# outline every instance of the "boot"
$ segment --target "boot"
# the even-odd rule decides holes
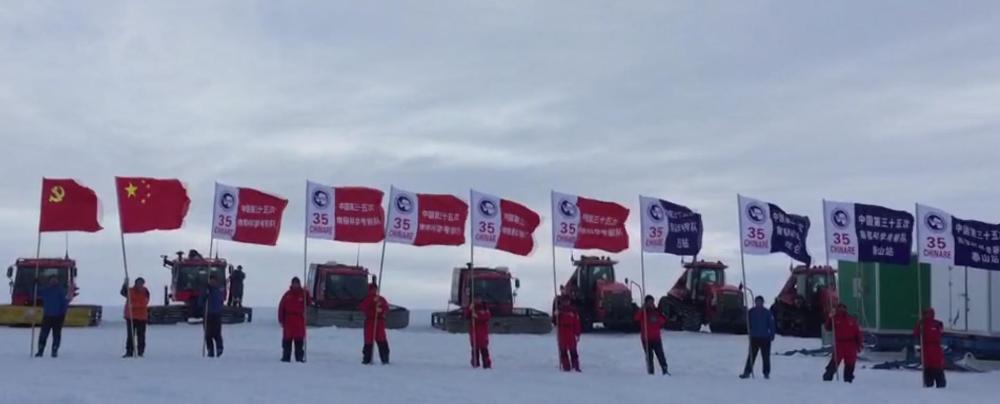
[[[385,340],[381,342],[378,342],[379,353],[381,364],[385,365],[389,364],[390,353],[388,344]]]
[[[480,366],[479,352],[474,348],[471,351],[471,366],[474,368],[479,368]]]
[[[40,345],[35,355],[33,356],[37,357],[41,357],[43,356],[45,347]]]
[[[216,352],[216,357],[221,357],[223,353],[223,348],[221,347],[219,347]]]
[[[581,372],[579,360],[579,357],[576,351],[572,351],[570,355],[572,364],[573,370],[577,372]]]
[[[362,352],[363,355],[362,364],[366,365],[370,365],[372,361],[373,350],[373,346],[370,344],[364,344]]]
[[[54,347],[53,348],[51,353],[51,357],[53,358],[57,358],[58,356],[58,348]]]

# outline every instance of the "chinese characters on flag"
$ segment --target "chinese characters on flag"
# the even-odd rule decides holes
[[[275,245],[280,233],[282,215],[287,203],[285,199],[250,188],[235,187],[216,183],[212,232],[214,238],[254,244],[269,245]]]
[[[384,211],[382,207],[383,192],[376,189],[361,187],[333,187],[308,181],[307,188],[307,211],[306,220],[307,236],[311,238],[360,243],[371,243],[383,241],[384,236]]]
[[[518,203],[473,190],[471,194],[472,200],[472,232],[474,245],[496,249],[524,256],[528,255],[534,250],[534,240],[533,233],[540,223],[540,217],[537,213]]]
[[[385,241],[418,246],[435,245],[461,245],[465,243],[465,225],[468,214],[468,204],[454,195],[430,194],[418,194],[393,187],[390,194],[388,218],[388,231]]]
[[[582,249],[598,249],[614,253],[620,252],[628,248],[629,241],[625,223],[629,214],[629,210],[620,204],[553,192],[552,196],[553,236],[553,243],[558,247]]]

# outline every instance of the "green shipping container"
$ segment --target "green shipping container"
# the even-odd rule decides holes
[[[919,264],[919,282],[917,277],[918,265],[914,255],[909,266],[870,263],[838,262],[838,288],[840,300],[848,307],[848,311],[857,318],[863,330],[868,333],[882,335],[903,334],[910,335],[919,317],[920,307],[931,307],[930,296],[930,266],[926,264]],[[920,290],[918,294],[918,283]]]

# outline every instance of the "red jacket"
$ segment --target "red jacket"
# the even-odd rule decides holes
[[[923,365],[925,369],[943,369],[945,364],[943,350],[941,346],[943,327],[942,323],[934,318],[934,313],[933,309],[926,309],[922,318],[914,328],[913,335],[919,338],[918,342],[922,344],[922,353]]]
[[[571,308],[565,307],[558,310],[556,315],[558,331],[557,332],[558,344],[561,349],[575,349],[577,345],[577,340],[581,333],[581,323],[579,315]]]
[[[852,364],[856,358],[858,353],[863,349],[863,337],[856,319],[843,311],[838,311],[833,318],[826,321],[825,328],[831,331],[831,320],[835,326],[834,330],[835,338],[835,349],[838,359],[843,359]]]
[[[647,309],[637,311],[634,316],[634,321],[640,324],[640,330],[644,333],[640,336],[642,341],[661,341],[661,329],[667,324],[667,319],[663,314],[663,313],[655,308],[649,308]],[[645,324],[643,324],[644,316],[645,318]],[[642,314],[645,312],[645,316]]]
[[[475,319],[472,319],[472,311],[468,307],[464,311],[464,318],[471,319],[469,332],[470,334],[470,343],[474,346],[480,348],[484,348],[488,347],[489,341],[489,323],[492,316],[490,311],[485,308],[477,308],[475,311]]]
[[[304,338],[306,333],[305,312],[305,306],[308,299],[306,291],[300,287],[298,288],[290,288],[282,297],[278,307],[278,320],[282,327],[283,333],[283,339],[295,339]]]
[[[386,331],[385,322],[386,316],[389,310],[389,305],[387,301],[383,296],[376,294],[375,289],[370,289],[368,294],[359,305],[359,310],[365,315],[364,334],[364,338],[365,344],[371,344],[373,340],[380,342],[386,341]]]

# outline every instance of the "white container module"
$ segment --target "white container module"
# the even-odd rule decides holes
[[[948,331],[981,335],[1000,334],[1000,324],[996,321],[1000,315],[997,309],[1000,299],[992,297],[1000,292],[1000,276],[993,276],[990,271],[973,268],[935,266],[931,272],[932,285],[931,290],[932,307],[935,309],[938,319],[942,321]]]

